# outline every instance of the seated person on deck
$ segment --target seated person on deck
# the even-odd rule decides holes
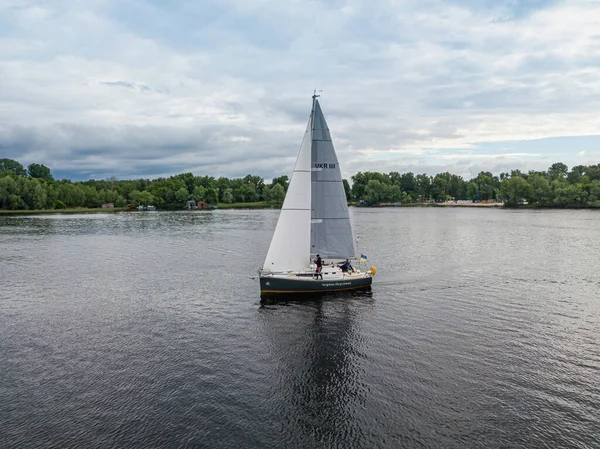
[[[344,259],[346,260],[340,264],[342,265],[339,265],[339,269],[340,267],[343,273],[344,272],[354,271],[353,268],[348,259]]]

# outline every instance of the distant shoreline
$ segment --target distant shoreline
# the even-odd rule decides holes
[[[510,206],[500,202],[496,203],[475,203],[469,202],[461,203],[447,202],[439,203],[431,202],[433,203],[428,203],[386,204],[379,204],[371,206],[362,206],[354,204],[354,206],[363,208],[382,208],[405,207],[438,207],[479,208],[500,208],[512,210],[581,210],[585,209],[592,210],[598,210],[600,208],[588,205],[584,206],[545,206],[522,204]]]
[[[462,203],[450,202],[442,202],[438,203],[434,202],[430,202],[428,203],[405,203],[407,204],[381,203],[376,205],[370,206],[357,206],[360,207],[424,207],[481,207],[485,208],[496,207],[505,207],[504,203],[499,202],[497,203],[481,203],[466,202]]]
[[[278,209],[281,208],[281,205],[274,204],[270,204],[267,202],[262,201],[258,202],[236,203],[218,203],[218,209],[267,209],[274,208]]]
[[[572,210],[579,209],[600,209],[600,208],[587,206],[577,207],[542,207],[534,205],[527,205],[507,206],[503,203],[474,203],[470,202],[460,203],[451,202],[437,203],[433,202],[429,203],[409,203],[405,204],[389,203],[384,203],[373,205],[361,205],[351,202],[349,206],[368,209],[391,208],[439,207],[440,208],[496,208],[532,210],[541,210],[564,209]],[[8,210],[0,209],[0,216],[14,216],[35,215],[58,214],[82,214],[105,213],[134,212],[140,212],[135,208],[79,208],[57,209],[31,210]],[[281,209],[280,205],[269,204],[264,202],[254,202],[252,203],[219,203],[217,209],[229,210],[236,209]],[[157,212],[172,211],[186,211],[186,209],[158,209]]]
[[[30,215],[53,214],[67,214],[90,213],[111,213],[137,211],[137,209],[131,209],[126,207],[124,208],[79,208],[57,209],[26,210],[8,210],[0,209],[0,216],[21,215]]]

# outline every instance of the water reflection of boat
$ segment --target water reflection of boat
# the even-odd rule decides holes
[[[364,387],[361,348],[362,339],[360,325],[361,313],[370,311],[369,302],[348,300],[357,297],[371,296],[370,292],[329,293],[327,302],[311,295],[309,300],[305,297],[300,301],[272,304],[273,299],[260,310],[260,319],[270,354],[277,366],[274,381],[275,389],[267,406],[294,428],[288,430],[287,446],[291,447],[352,447],[352,438],[360,438],[360,414],[368,392]],[[341,441],[348,444],[340,446]]]

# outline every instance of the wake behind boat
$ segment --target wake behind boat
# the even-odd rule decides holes
[[[316,93],[313,97],[311,113],[289,186],[264,264],[259,273],[261,295],[281,293],[308,293],[351,290],[369,288],[376,271],[374,267],[363,270],[347,270],[337,266],[347,259],[357,260],[352,229],[342,177],[330,133],[319,103]],[[315,262],[318,255],[330,264],[323,263],[321,271],[317,276]]]

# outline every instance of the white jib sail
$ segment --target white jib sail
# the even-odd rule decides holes
[[[280,214],[262,270],[275,272],[294,271],[308,268],[310,261],[311,215],[311,179],[312,111],[308,124]]]

